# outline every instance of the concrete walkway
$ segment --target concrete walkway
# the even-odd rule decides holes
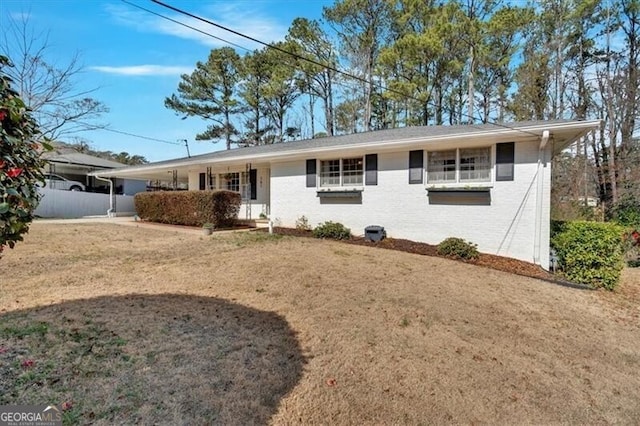
[[[132,216],[124,217],[91,216],[93,217],[87,217],[71,219],[37,219],[32,223],[37,224],[51,224],[55,225],[105,223],[144,228],[173,232],[178,232],[195,235],[204,236],[201,228],[185,226],[153,223],[136,220]],[[234,232],[246,232],[254,230],[256,228],[244,228],[219,231],[214,232],[213,235],[227,234]]]

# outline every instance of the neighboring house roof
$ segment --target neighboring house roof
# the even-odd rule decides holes
[[[354,150],[377,152],[429,145],[442,149],[448,145],[472,140],[478,143],[486,143],[496,139],[522,141],[539,139],[544,131],[549,131],[554,142],[554,153],[559,152],[577,139],[600,126],[600,121],[575,121],[560,120],[556,121],[534,121],[497,124],[458,125],[452,126],[420,126],[399,128],[273,144],[219,151],[195,156],[156,162],[143,165],[127,167],[118,170],[94,172],[93,175],[109,177],[119,176],[141,176],[146,173],[151,173],[206,164],[240,164],[245,162],[282,161],[336,152]]]
[[[121,168],[125,166],[124,164],[114,161],[78,152],[69,151],[67,152],[59,152],[53,151],[51,152],[47,152],[42,155],[43,158],[50,162],[82,166],[93,168],[111,169],[116,168]]]

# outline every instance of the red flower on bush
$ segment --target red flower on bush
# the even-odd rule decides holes
[[[8,113],[4,110],[0,110],[0,121],[2,121],[6,118],[7,114]]]
[[[34,366],[35,365],[35,361],[31,359],[25,359],[21,364],[22,367],[25,368],[30,368]]]
[[[14,178],[19,176],[23,171],[23,169],[21,168],[11,168],[13,169],[9,169],[6,174],[11,178]]]

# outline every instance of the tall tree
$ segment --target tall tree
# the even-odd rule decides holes
[[[335,131],[334,122],[333,89],[337,59],[335,50],[327,35],[317,21],[312,21],[305,18],[296,18],[291,25],[287,39],[298,44],[301,55],[326,66],[322,67],[303,60],[297,64],[302,73],[303,81],[303,86],[309,93],[311,97],[317,97],[322,100],[325,119],[326,135],[333,136]],[[311,100],[310,109],[311,120],[313,124],[313,103]],[[312,125],[312,135],[316,133]]]
[[[288,52],[297,53],[298,44],[291,42],[281,42],[273,44],[281,50],[266,47],[261,54],[262,61],[264,61],[269,73],[269,78],[263,86],[262,90],[265,103],[265,111],[266,115],[269,119],[274,130],[274,136],[271,142],[283,142],[285,139],[286,127],[286,115],[288,111],[292,106],[301,93],[297,84],[299,74],[296,70],[295,61],[292,56],[282,52],[282,50]]]
[[[477,50],[476,65],[477,75],[475,85],[480,98],[479,113],[482,122],[487,124],[490,120],[505,121],[505,108],[507,101],[507,94],[511,88],[513,81],[513,65],[515,56],[518,50],[521,33],[521,29],[533,19],[533,11],[528,8],[507,6],[499,9],[488,18],[482,22],[484,39]]]
[[[231,149],[231,145],[237,142],[236,137],[239,133],[233,120],[233,116],[244,109],[237,96],[240,76],[241,58],[231,47],[214,49],[210,52],[207,62],[197,62],[195,70],[189,75],[184,73],[178,86],[178,95],[174,94],[165,99],[165,106],[186,117],[197,116],[215,123],[209,125],[205,131],[196,135],[196,140],[225,141],[227,149]]]
[[[253,52],[245,55],[242,60],[243,65],[242,67],[243,73],[242,80],[240,84],[240,95],[246,105],[244,124],[245,131],[242,138],[242,144],[246,146],[265,144],[267,139],[267,134],[273,130],[273,126],[267,123],[266,110],[266,104],[264,88],[271,76],[268,64],[264,59],[264,51],[257,50]]]
[[[390,15],[390,9],[389,2],[385,0],[338,0],[332,7],[323,7],[323,16],[334,28],[339,34],[343,47],[343,51],[350,63],[353,71],[359,74],[363,81],[364,115],[363,119],[365,131],[371,130],[372,102],[375,86],[375,77],[374,72],[380,50],[389,31]]]
[[[78,53],[73,54],[67,62],[61,65],[51,57],[51,49],[46,32],[36,33],[31,26],[26,14],[19,20],[6,16],[7,25],[2,28],[2,39],[0,39],[0,53],[8,58],[13,65],[4,71],[12,80],[18,93],[32,113],[43,136],[51,140],[82,131],[104,128],[107,126],[96,121],[109,110],[103,103],[90,96],[97,89],[79,90],[79,76],[84,71]]]

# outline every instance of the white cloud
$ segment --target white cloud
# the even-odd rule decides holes
[[[201,32],[136,9],[130,6],[118,5],[107,5],[106,10],[118,23],[135,29],[141,32],[154,32],[196,41],[209,47],[216,47],[229,46],[224,40],[251,49],[261,46],[240,36],[228,32],[193,18],[177,14],[164,9],[154,11],[194,28]],[[283,39],[287,31],[287,27],[279,23],[273,18],[262,15],[255,9],[251,11],[251,15],[247,14],[246,3],[224,5],[216,4],[214,8],[209,6],[204,13],[188,10],[194,14],[231,29],[268,43]],[[216,36],[212,37],[202,32]]]
[[[94,66],[88,67],[88,69],[104,73],[131,76],[166,76],[188,74],[193,71],[193,67],[177,66],[147,65],[137,65],[133,66]]]

